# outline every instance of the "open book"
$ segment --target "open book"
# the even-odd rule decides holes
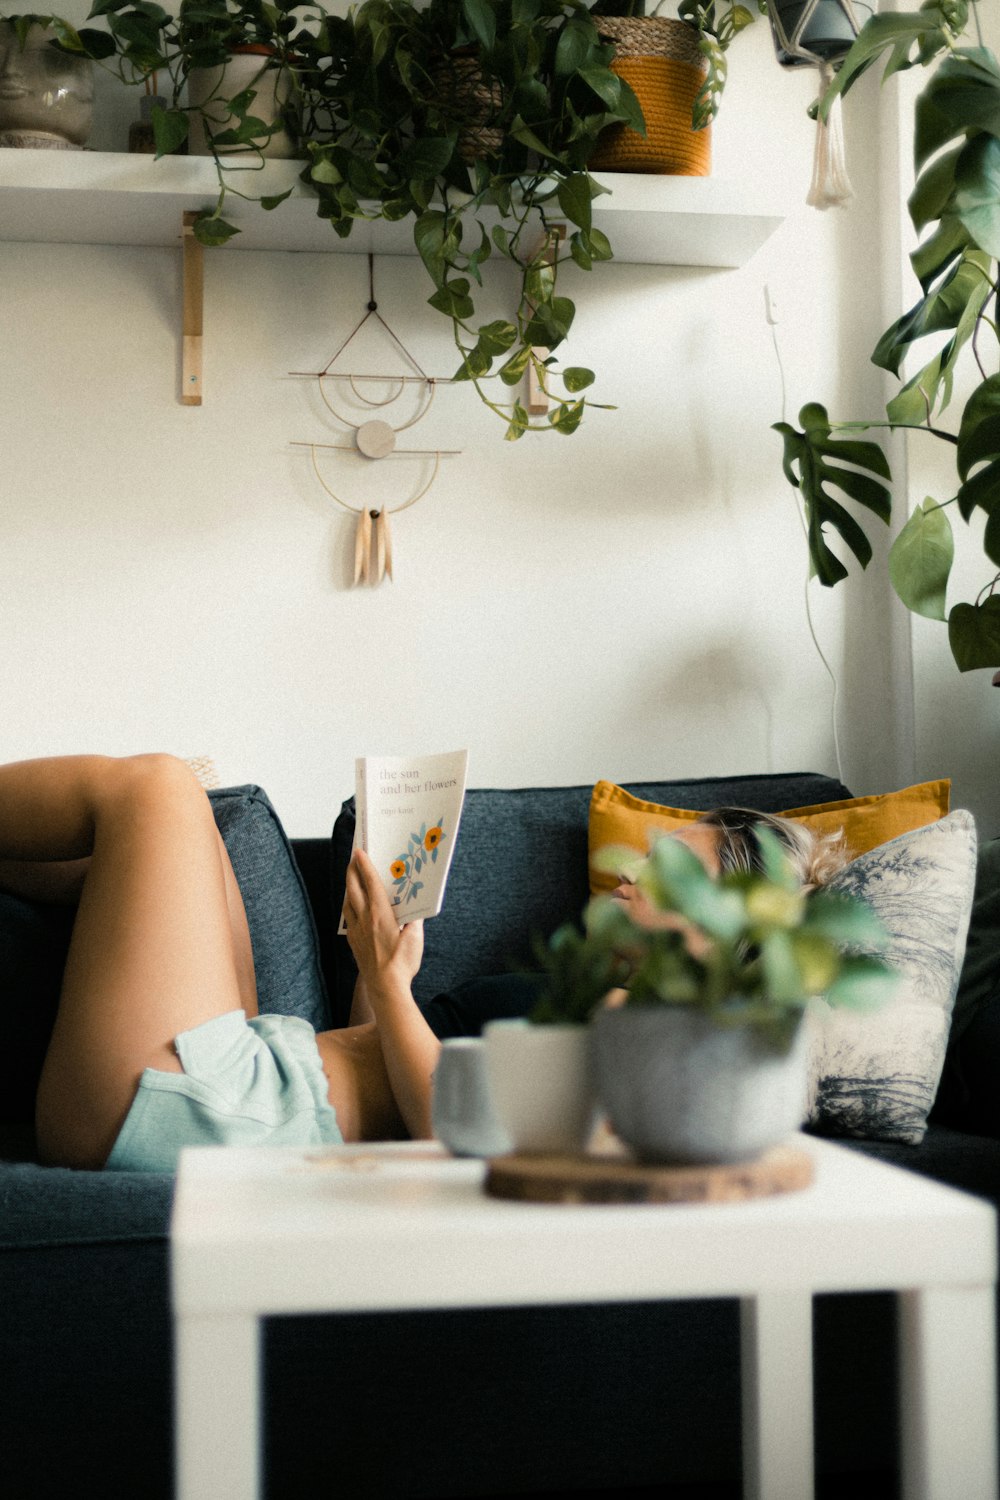
[[[415,919],[432,917],[442,910],[446,882],[456,842],[466,786],[468,750],[413,757],[360,757],[356,762],[356,820],[354,846],[363,848],[375,865],[401,924]],[[342,917],[339,932],[345,930]]]

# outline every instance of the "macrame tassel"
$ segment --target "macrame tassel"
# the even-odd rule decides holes
[[[826,123],[818,116],[811,187],[806,200],[809,205],[822,209],[843,205],[854,194],[847,174],[841,109],[841,98],[839,93],[831,106]],[[820,69],[820,100],[824,96],[834,76],[834,71],[830,64],[823,64]]]
[[[376,530],[379,572],[379,579],[386,577],[392,582],[392,559],[391,536],[388,511],[384,507],[379,514],[376,523]]]
[[[355,543],[355,566],[353,583],[355,587],[368,577],[370,567],[372,528],[370,515],[367,509],[362,509],[358,514]]]
[[[371,585],[375,586],[381,582],[384,576],[385,568],[385,526],[384,521],[385,513],[384,509],[373,515],[375,525],[374,530],[375,541],[373,563],[373,568],[370,578]]]

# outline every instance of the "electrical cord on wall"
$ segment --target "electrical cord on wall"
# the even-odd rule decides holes
[[[839,693],[839,681],[820,645],[812,617],[809,587],[811,580],[811,575],[807,568],[804,590],[805,611],[809,632],[818,656],[831,681],[833,692],[831,706],[831,723],[838,778],[843,785],[844,779],[838,725]],[[765,302],[767,318],[771,331],[779,377],[781,397],[781,422],[787,421],[786,410],[787,401],[785,376],[777,334],[777,318],[774,299],[771,294],[769,287],[765,285]],[[808,556],[808,529],[801,493],[796,491],[796,509],[803,532]]]

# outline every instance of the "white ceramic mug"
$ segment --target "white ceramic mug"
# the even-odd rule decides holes
[[[479,1037],[459,1037],[444,1040],[433,1079],[432,1100],[432,1123],[435,1135],[454,1155],[487,1157],[505,1153],[511,1149],[511,1142],[494,1113],[487,1075],[485,1045]]]
[[[507,1019],[491,1021],[484,1028],[490,1087],[497,1115],[517,1151],[580,1154],[585,1148],[597,1121],[597,1101],[590,1062],[588,1027],[581,1024],[534,1024],[525,1020]]]

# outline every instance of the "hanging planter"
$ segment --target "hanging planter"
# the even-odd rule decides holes
[[[768,11],[777,61],[784,67],[814,66],[819,70],[819,99],[823,98],[862,27],[875,13],[877,0],[773,0]],[[847,171],[841,114],[841,103],[839,93],[825,117],[818,113],[812,180],[806,201],[811,206],[823,209],[844,204],[853,194]]]
[[[702,176],[711,174],[711,126],[695,131],[692,122],[696,101],[708,74],[708,64],[700,48],[698,32],[682,21],[654,16],[603,16],[594,17],[602,40],[613,43],[616,49],[611,69],[630,86],[639,100],[646,123],[646,137],[625,124],[615,124],[603,132],[588,165],[591,169],[618,172]]]
[[[769,14],[776,53],[779,63],[788,67],[816,65],[819,60],[834,63],[842,60],[853,43],[861,27],[875,12],[876,0],[771,0]]]

